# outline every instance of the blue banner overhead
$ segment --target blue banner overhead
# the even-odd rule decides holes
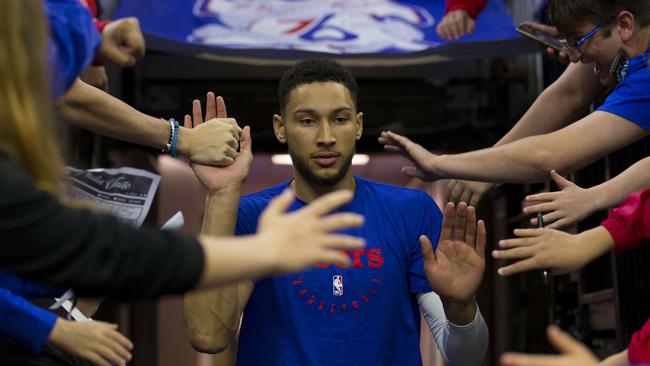
[[[114,18],[134,16],[140,20],[143,31],[147,34],[148,47],[162,51],[222,59],[235,58],[245,62],[257,59],[282,62],[312,56],[316,54],[334,56],[339,59],[380,60],[405,63],[418,63],[491,56],[531,50],[530,44],[521,41],[514,30],[514,24],[501,0],[491,0],[477,20],[475,33],[449,44],[437,36],[435,28],[444,15],[444,0],[256,0],[123,0]]]

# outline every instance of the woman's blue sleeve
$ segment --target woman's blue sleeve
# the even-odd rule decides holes
[[[0,336],[13,341],[36,354],[38,354],[46,341],[56,322],[58,316],[48,311],[40,308],[28,302],[28,301],[4,288],[0,288]]]

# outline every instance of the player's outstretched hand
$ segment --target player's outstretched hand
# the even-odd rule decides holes
[[[469,207],[462,201],[457,207],[452,203],[448,203],[445,208],[441,236],[435,251],[433,251],[430,240],[424,235],[420,237],[425,270],[431,288],[444,300],[460,303],[467,303],[471,301],[482,280],[485,264],[486,226],[482,220],[477,221],[474,207]]]
[[[203,185],[211,192],[217,191],[230,185],[237,185],[242,184],[247,177],[253,160],[252,147],[252,141],[250,127],[246,126],[242,131],[233,120],[227,119],[227,115],[225,103],[222,97],[215,97],[213,93],[209,92],[207,96],[205,120],[209,122],[203,122],[203,119],[200,101],[194,99],[193,106],[193,112],[192,116],[186,115],[184,119],[184,126],[187,130],[200,128],[209,124],[214,124],[216,128],[230,128],[238,138],[241,131],[241,139],[235,142],[233,135],[229,149],[231,152],[228,158],[232,160],[228,166],[217,167],[196,162],[192,162],[192,167],[196,175]],[[236,151],[235,143],[239,144],[240,152]]]

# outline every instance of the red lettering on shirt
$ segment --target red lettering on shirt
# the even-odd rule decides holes
[[[373,248],[368,250],[367,254],[368,258],[368,266],[372,268],[379,268],[383,266],[384,262],[384,260],[381,254],[382,254],[381,249],[375,248]]]
[[[341,268],[364,268],[363,256],[366,255],[366,260],[368,267],[373,268],[380,268],[383,266],[384,262],[381,249],[377,248],[373,248],[369,249],[364,249],[348,251],[346,250],[342,251],[351,259],[352,264],[349,266],[336,265],[336,267]],[[321,269],[325,269],[330,267],[332,265],[329,263],[323,263],[316,265],[316,268]]]
[[[361,262],[361,256],[362,254],[366,254],[366,250],[365,249],[362,249],[358,250],[352,250],[352,267],[355,268],[363,268],[363,264]]]

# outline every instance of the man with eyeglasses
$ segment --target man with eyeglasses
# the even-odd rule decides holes
[[[552,168],[567,173],[581,168],[601,157],[650,135],[650,70],[647,65],[650,36],[650,2],[634,0],[549,0],[550,15],[566,44],[572,61],[590,65],[602,83],[608,80],[610,66],[621,52],[631,60],[619,72],[621,80],[600,108],[586,117],[564,127],[560,124],[570,116],[577,117],[577,111],[566,110],[561,99],[554,105],[548,103],[542,108],[536,102],[522,119],[532,119],[527,115],[535,112],[537,121],[545,121],[544,125],[532,126],[529,122],[525,127],[519,122],[495,147],[457,155],[434,155],[402,136],[385,131],[379,139],[387,151],[402,152],[413,161],[413,166],[404,168],[404,173],[428,180],[455,178],[492,182],[529,182],[547,179]],[[587,77],[580,78],[576,75],[563,75],[559,80],[572,77],[573,88],[585,88],[588,95],[598,89]],[[646,174],[632,174],[633,178],[621,183],[627,189],[639,189],[650,184]],[[574,105],[587,105],[595,99],[590,99],[586,104],[584,100],[566,100]],[[637,172],[647,171],[648,166],[636,166]],[[559,130],[552,132],[546,124],[558,126]],[[584,72],[585,65],[569,66]]]

